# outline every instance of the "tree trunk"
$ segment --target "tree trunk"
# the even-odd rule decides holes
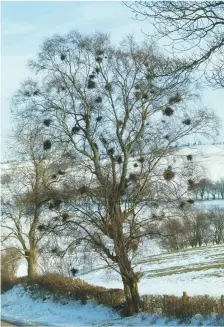
[[[113,205],[113,209],[112,213],[113,213],[112,225],[114,237],[114,242],[116,255],[118,259],[117,261],[122,279],[124,287],[124,291],[126,302],[126,310],[125,315],[129,316],[139,312],[140,310],[140,298],[138,288],[138,283],[140,274],[134,272],[132,266],[131,268],[131,263],[128,256],[128,250],[125,245],[125,241],[123,231],[123,225],[120,206],[119,204]]]
[[[133,277],[128,279],[122,278],[123,280],[125,297],[127,306],[126,309],[126,315],[128,316],[132,315],[136,313],[139,313],[140,309],[140,298],[138,288],[138,283],[133,274]]]
[[[29,278],[33,278],[37,276],[38,274],[38,266],[37,262],[38,256],[38,251],[37,247],[35,243],[35,241],[30,241],[30,250],[27,251],[26,257],[28,265],[28,276]]]

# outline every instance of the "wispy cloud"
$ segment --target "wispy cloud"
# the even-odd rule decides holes
[[[35,31],[36,30],[36,26],[34,24],[30,24],[18,22],[10,21],[3,21],[2,24],[2,30],[3,36],[15,36],[30,33]]]

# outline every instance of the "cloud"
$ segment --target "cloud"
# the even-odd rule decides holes
[[[7,37],[8,36],[16,36],[33,32],[36,30],[36,26],[33,24],[24,23],[12,21],[7,20],[2,22],[2,32],[3,36]]]

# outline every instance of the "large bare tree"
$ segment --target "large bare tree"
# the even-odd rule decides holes
[[[182,166],[174,162],[174,144],[192,134],[209,133],[210,128],[216,129],[216,120],[213,113],[207,108],[202,108],[195,98],[191,98],[191,86],[187,80],[180,81],[168,73],[176,63],[175,59],[163,57],[154,43],[137,44],[132,37],[125,37],[120,46],[111,45],[108,35],[100,34],[86,36],[74,31],[63,37],[57,35],[45,41],[36,61],[30,62],[30,67],[37,77],[24,83],[15,96],[15,113],[24,121],[32,119],[48,126],[43,145],[46,152],[50,150],[68,157],[76,158],[77,165],[65,174],[69,176],[63,185],[69,199],[62,209],[61,222],[51,226],[59,235],[74,235],[74,244],[84,243],[92,253],[96,253],[121,275],[129,314],[140,311],[138,283],[143,275],[133,267],[133,259],[142,239],[154,231],[150,229],[150,225],[163,219],[169,206],[179,206],[181,197],[187,194],[188,183],[185,168],[191,160],[190,156],[186,157]]]
[[[179,71],[187,70],[189,72],[199,67],[199,72],[205,74],[211,86],[224,88],[224,5],[223,1],[137,1],[135,2],[127,2],[125,3],[132,11],[137,19],[148,19],[154,26],[156,33],[156,37],[168,37],[171,42],[174,53],[180,52],[183,57],[187,57],[182,66],[179,66]]]

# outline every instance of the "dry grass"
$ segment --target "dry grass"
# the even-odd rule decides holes
[[[31,279],[26,277],[18,278],[12,281],[2,280],[2,291],[6,291],[18,284],[22,284],[28,287],[30,293],[38,293],[38,291],[46,291],[53,295],[54,300],[59,302],[66,299],[75,300],[81,300],[84,305],[88,300],[96,301],[99,304],[103,304],[107,306],[115,306],[120,304],[124,302],[124,294],[123,290],[119,289],[108,289],[103,287],[95,286],[91,285],[80,279],[75,279],[57,274],[47,274]]]
[[[182,318],[191,317],[196,314],[201,314],[205,316],[214,313],[221,315],[224,315],[224,298],[217,299],[210,297],[206,295],[202,296],[186,297],[166,296],[168,295],[161,296],[157,296],[145,295],[142,298],[142,310],[146,312],[150,312],[151,313],[156,312],[160,314],[165,315],[169,317],[173,317]]]
[[[121,313],[124,308],[124,292],[120,289],[109,289],[91,285],[79,279],[74,279],[56,274],[46,274],[29,280],[27,277],[18,278],[14,280],[2,280],[2,287],[5,292],[17,284],[22,284],[25,288],[32,298],[50,298],[54,301],[63,304],[67,304],[69,300],[80,300],[82,304],[86,304],[88,300],[96,301],[97,303],[112,307]],[[187,318],[199,313],[203,315],[208,315],[214,313],[221,315],[224,315],[224,296],[219,299],[210,297],[206,295],[202,296],[189,297],[162,296],[145,295],[141,297],[141,310],[144,312],[148,312],[152,313],[156,312],[162,315],[166,315],[168,317]]]

